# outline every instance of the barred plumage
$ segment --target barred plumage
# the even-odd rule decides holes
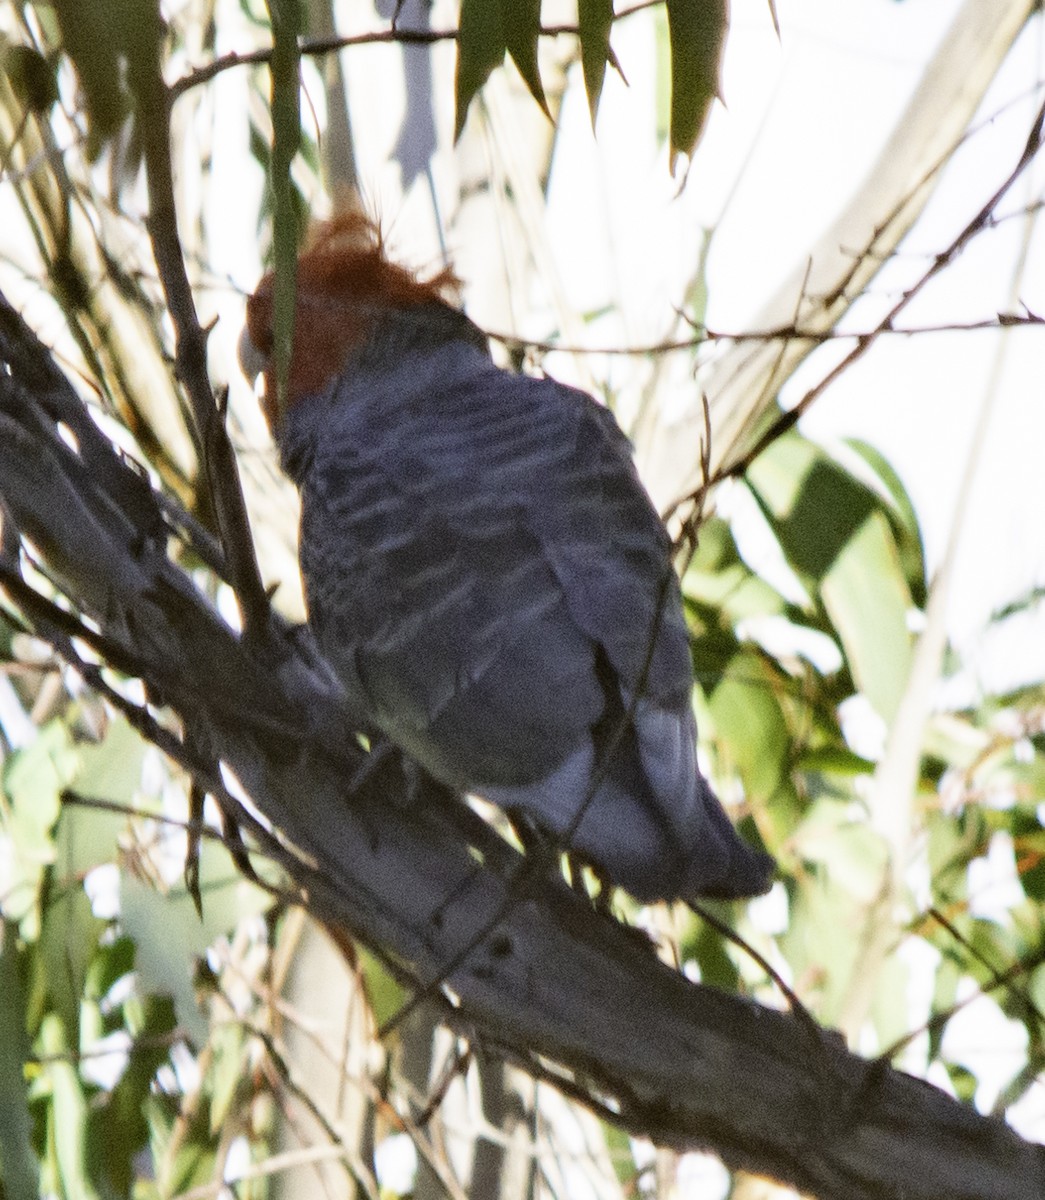
[[[757,894],[767,888],[773,861],[741,842],[696,766],[689,643],[667,535],[635,472],[629,445],[610,414],[585,394],[551,380],[511,374],[494,366],[477,328],[438,297],[450,276],[410,292],[399,273],[394,297],[359,283],[360,270],[379,273],[384,249],[371,233],[369,258],[348,254],[317,302],[344,313],[340,358],[322,385],[291,389],[291,404],[276,431],[283,463],[302,496],[301,557],[311,628],[360,714],[446,783],[522,812],[604,868],[610,878],[640,898]],[[294,361],[307,354],[308,332],[300,304]],[[256,307],[249,333],[265,350],[263,320]]]

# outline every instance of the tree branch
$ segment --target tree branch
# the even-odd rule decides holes
[[[540,340],[484,328],[484,335],[513,349],[530,350],[545,353],[585,354],[609,357],[650,357],[678,352],[691,352],[708,343],[760,344],[797,341],[817,346],[836,341],[858,341],[885,336],[913,337],[932,334],[995,331],[1008,328],[1039,328],[1045,325],[1045,318],[1029,309],[1022,312],[1000,311],[993,316],[965,322],[945,322],[917,325],[895,325],[859,330],[809,328],[796,321],[772,327],[735,332],[696,325],[694,336],[633,345],[581,346],[555,340]]]
[[[147,225],[159,276],[175,331],[175,369],[188,397],[194,420],[194,431],[227,562],[227,575],[239,602],[245,631],[252,635],[268,621],[269,606],[256,560],[243,493],[235,463],[235,455],[224,424],[224,399],[217,403],[207,370],[207,337],[200,325],[178,233],[170,142],[170,115],[172,96],[162,77],[158,34],[152,42],[143,37],[143,51],[129,57],[128,81],[135,99],[137,123],[142,145],[149,202]]]
[[[304,57],[320,57],[354,47],[370,45],[428,45],[457,40],[459,32],[456,28],[441,30],[417,30],[397,27],[394,22],[390,28],[361,34],[302,39],[299,53]],[[174,82],[170,87],[172,100],[188,91],[205,84],[226,71],[247,66],[257,66],[269,63],[273,53],[272,47],[245,53],[228,53],[209,63],[194,69]],[[578,36],[580,31],[576,24],[541,25],[539,32],[541,37]],[[643,10],[662,5],[665,0],[644,0],[613,14],[614,23]]]

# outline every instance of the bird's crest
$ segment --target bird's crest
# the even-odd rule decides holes
[[[389,260],[378,223],[357,209],[350,209],[315,227],[298,261],[294,339],[286,399],[290,405],[319,390],[342,369],[349,351],[364,339],[376,315],[383,309],[405,309],[432,302],[455,300],[460,281],[449,267],[428,278]],[[275,368],[272,360],[273,340],[274,275],[268,272],[247,302],[245,334],[264,364],[265,390],[262,406],[271,428],[275,428]]]

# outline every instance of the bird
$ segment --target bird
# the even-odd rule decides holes
[[[775,861],[740,838],[698,766],[690,642],[668,533],[638,475],[629,442],[610,411],[584,392],[548,377],[514,372],[495,364],[487,337],[458,306],[459,280],[449,266],[427,275],[393,261],[378,222],[353,207],[316,226],[298,259],[293,334],[284,405],[278,407],[273,325],[274,277],[270,271],[247,300],[239,361],[256,387],[284,469],[301,498],[299,557],[310,631],[345,691],[350,712],[449,789],[484,798],[594,868],[640,902],[755,896],[771,887]]]

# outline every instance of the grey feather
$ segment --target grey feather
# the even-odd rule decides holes
[[[496,368],[467,318],[436,304],[421,312],[388,314],[325,391],[289,410],[279,437],[285,466],[302,495],[301,562],[314,634],[360,712],[443,782],[528,814],[640,898],[757,894],[768,886],[773,860],[743,845],[696,767],[688,635],[666,533],[636,474],[629,445],[610,414],[585,394],[551,380],[511,374]]]

